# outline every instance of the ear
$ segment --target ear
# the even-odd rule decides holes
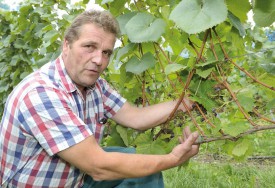
[[[62,51],[63,55],[65,55],[66,56],[68,51],[70,47],[69,42],[66,40],[64,40],[62,47]]]
[[[69,48],[69,44],[67,40],[65,39],[63,43],[62,50],[64,51],[65,50],[66,52],[67,48]]]

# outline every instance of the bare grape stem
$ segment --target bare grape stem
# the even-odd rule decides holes
[[[255,133],[259,131],[270,130],[275,129],[275,125],[271,125],[269,126],[265,126],[257,127],[257,128],[255,127],[240,134],[234,137],[235,136],[225,135],[220,137],[212,138],[208,138],[206,137],[201,140],[199,140],[195,143],[198,144],[208,143],[210,142],[222,140],[227,140],[236,141],[240,138],[244,136],[249,135]]]

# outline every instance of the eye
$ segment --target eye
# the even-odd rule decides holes
[[[106,50],[108,51],[103,51],[102,53],[104,56],[109,58],[112,54],[112,51],[110,51]]]
[[[83,46],[90,51],[92,51],[96,48],[95,47],[94,45],[86,44],[88,45]]]

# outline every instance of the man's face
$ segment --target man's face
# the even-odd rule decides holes
[[[82,26],[79,38],[70,45],[67,40],[64,42],[62,56],[65,66],[66,70],[71,78],[75,83],[80,90],[83,91],[85,87],[88,87],[94,84],[100,75],[106,68],[108,66],[109,60],[113,50],[116,38],[114,34],[105,31],[101,28],[93,24],[86,24]]]

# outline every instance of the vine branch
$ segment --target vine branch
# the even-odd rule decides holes
[[[243,68],[236,64],[229,56],[226,52],[222,44],[221,40],[216,31],[215,28],[212,28],[212,29],[214,32],[219,42],[221,48],[223,52],[226,59],[227,60],[230,62],[240,70],[243,72],[254,81],[262,85],[267,88],[271,89],[271,90],[275,91],[275,88],[264,83],[260,81],[253,76],[247,71]]]
[[[242,133],[237,136],[233,137],[235,136],[225,135],[220,137],[212,138],[202,138],[202,140],[199,140],[195,143],[198,144],[207,143],[220,140],[227,140],[236,141],[240,138],[244,136],[252,134],[258,132],[258,131],[269,130],[275,129],[275,125],[271,125],[269,126],[265,126],[257,127],[256,129],[256,127]]]

